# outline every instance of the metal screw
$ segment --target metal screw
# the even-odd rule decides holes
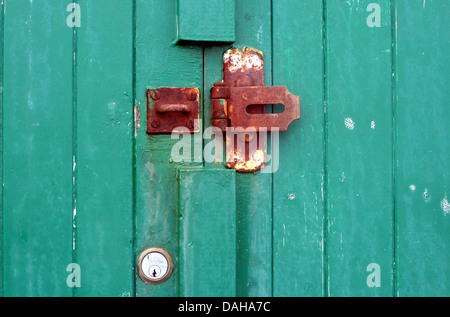
[[[157,119],[155,119],[151,121],[151,126],[154,128],[158,128],[161,124],[161,122]]]
[[[244,75],[244,76],[239,77],[236,83],[237,88],[238,87],[241,87],[252,86],[252,80],[248,75]]]
[[[186,95],[188,100],[191,101],[195,101],[197,98],[197,94],[194,92],[188,92]]]
[[[158,90],[154,90],[150,91],[150,97],[154,100],[159,100],[160,98],[160,94]]]

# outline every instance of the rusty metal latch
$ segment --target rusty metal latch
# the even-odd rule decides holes
[[[212,98],[218,98],[213,101],[214,113],[219,114],[218,118],[213,119],[223,119],[222,113],[227,113],[227,119],[230,127],[242,127],[245,129],[253,126],[258,132],[260,128],[271,128],[276,127],[282,131],[286,130],[291,122],[300,118],[299,97],[292,94],[288,91],[286,86],[276,86],[228,87],[224,86],[229,90],[224,94],[229,96],[225,98],[221,91],[223,83],[216,83],[213,89]],[[263,113],[248,113],[247,106],[254,105],[277,104],[279,103],[285,105],[285,111],[282,113],[269,114]],[[226,103],[227,109],[224,108]]]
[[[199,116],[199,88],[177,88],[163,87],[155,89],[147,89],[147,134],[177,133],[194,133],[199,132],[199,127],[197,123]]]
[[[213,125],[225,132],[229,128],[239,128],[250,131],[270,131],[274,129],[285,131],[291,122],[300,118],[300,98],[290,93],[286,86],[264,86],[264,65],[262,51],[246,47],[243,48],[231,48],[224,53],[223,62],[223,81],[215,83],[211,90]],[[227,167],[242,172],[253,172],[260,169],[265,165],[266,151],[266,141],[255,132],[236,132],[238,136],[244,134],[246,142],[242,144],[230,140],[231,136],[227,132],[227,144],[235,144],[232,148],[227,148]],[[281,113],[265,113],[265,104],[284,104],[285,110]],[[249,150],[248,140],[257,138],[258,146]]]

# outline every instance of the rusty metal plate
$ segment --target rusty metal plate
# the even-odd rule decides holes
[[[231,48],[224,53],[223,60],[223,83],[229,90],[226,111],[227,116],[230,120],[230,109],[231,90],[237,87],[260,87],[264,86],[264,60],[262,51],[247,47],[241,48]],[[265,165],[266,153],[266,140],[259,137],[256,132],[241,132],[231,133],[229,128],[226,134],[226,166],[239,172],[249,173],[259,170]],[[265,104],[260,105],[252,108],[252,113],[257,114],[265,114]],[[232,127],[243,127],[241,126],[232,124],[229,119],[228,123]]]
[[[266,145],[267,139],[262,137],[256,132],[240,132],[234,133],[226,132],[226,167],[237,171],[238,172],[248,173],[257,171],[266,165]]]
[[[224,53],[223,60],[223,82],[229,87],[263,86],[264,86],[264,60],[262,52],[252,48],[244,47],[242,48],[231,48]]]
[[[163,87],[154,89],[147,89],[147,134],[191,133],[195,133],[199,132],[198,120],[199,118],[199,102],[200,94],[198,88],[180,88]]]
[[[212,94],[220,96],[222,98],[227,98],[227,116],[230,121],[230,126],[235,127],[255,127],[258,131],[260,127],[270,129],[275,127],[282,131],[286,129],[291,122],[300,118],[300,102],[299,97],[292,94],[287,90],[286,86],[264,86],[264,60],[262,52],[251,48],[246,47],[242,48],[234,48],[227,50],[224,54],[223,63],[224,61],[223,71],[224,75],[223,86],[215,85]],[[284,113],[274,114],[265,114],[265,104],[278,104],[284,104],[285,108]],[[225,86],[228,90],[225,93]],[[251,105],[251,108],[246,108]]]
[[[244,127],[242,128],[254,127],[258,132],[260,128],[265,128],[270,131],[273,127],[282,131],[286,131],[291,122],[300,118],[300,102],[299,97],[292,94],[287,90],[286,86],[268,86],[266,87],[230,87],[230,98],[228,101],[228,119],[230,119],[230,125],[234,127]],[[286,107],[283,113],[249,113],[247,106],[254,105],[264,105],[267,104],[282,104]]]
[[[243,48],[231,48],[224,53],[223,60],[223,81],[215,83],[211,90],[213,121],[213,125],[226,133],[226,155],[227,161],[226,166],[240,172],[254,172],[265,166],[266,154],[267,132],[275,130],[286,130],[291,122],[300,118],[300,97],[291,94],[285,86],[264,86],[264,61],[262,51],[245,47]],[[266,104],[282,104],[285,108],[282,113],[265,113]]]

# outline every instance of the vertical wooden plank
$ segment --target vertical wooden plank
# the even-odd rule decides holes
[[[237,173],[236,177],[237,221],[237,256],[239,264],[237,270],[237,296],[272,296],[272,174],[258,172],[254,173]],[[271,1],[267,0],[262,1],[250,0],[250,1],[236,1],[236,40],[233,47],[251,47],[262,51],[264,55],[265,86],[272,85],[272,62]]]
[[[76,229],[75,240],[75,260],[81,266],[82,278],[81,288],[76,290],[76,296],[129,296],[134,294],[133,205],[133,168],[132,164],[134,131],[133,89],[133,5],[131,1],[125,2],[118,0],[108,1],[108,4],[92,0],[80,0],[79,4],[81,9],[81,27],[77,29],[77,112],[76,137],[77,145],[74,166],[77,190],[75,222]]]
[[[272,296],[272,175],[258,172],[254,174],[237,173],[236,177],[237,221],[237,260],[239,264],[237,268],[237,296]],[[271,1],[251,1],[236,1],[236,40],[232,47],[251,47],[262,51],[264,55],[265,85],[272,85],[271,58],[272,53],[271,12]],[[205,47],[204,59],[205,63],[204,88],[206,93],[205,98],[205,110],[204,114],[205,128],[212,125],[211,103],[209,92],[214,83],[222,80],[223,54],[230,46],[226,45]],[[224,164],[205,163],[206,167],[219,167]]]
[[[236,203],[235,171],[222,169],[199,169],[187,168],[179,170],[178,179],[178,195],[180,226],[180,296],[186,297],[199,296],[232,297],[236,295]]]
[[[3,180],[3,137],[2,139],[3,131],[3,75],[4,61],[3,57],[4,53],[4,26],[3,21],[4,7],[4,3],[5,2],[1,1],[0,6],[0,40],[1,44],[0,53],[0,154],[0,193],[0,296],[3,296]]]
[[[274,257],[273,262],[274,296],[323,296],[323,259],[324,183],[324,115],[323,92],[322,1],[299,1],[273,1],[273,85],[286,85],[293,94],[300,96],[301,104],[301,118],[290,125],[287,131],[279,132],[279,168],[273,175],[273,203]]]
[[[390,1],[349,1],[327,0],[326,5],[327,44],[326,77],[326,119],[327,217],[328,227],[326,239],[327,247],[327,296],[392,296],[393,252],[393,212],[392,143],[391,44]],[[369,276],[378,265],[380,269],[381,284],[379,288],[372,284],[373,278]]]
[[[66,285],[67,265],[72,262],[72,60],[73,30],[66,25],[66,2],[44,1],[6,1],[4,19],[4,81],[3,92],[3,229],[3,256],[4,296],[71,296],[72,290]]]
[[[449,2],[444,0],[424,1],[395,1],[397,34],[396,53],[396,144],[395,148],[396,178],[395,196],[396,204],[396,230],[397,296],[441,296],[445,297],[450,295],[450,269],[449,234],[450,230],[449,185],[449,154],[450,142],[448,130],[448,124],[450,120],[449,63],[450,46],[448,41],[450,26],[448,18],[450,11]]]
[[[212,111],[212,101],[210,91],[214,84],[214,83],[223,81],[223,54],[232,46],[229,44],[218,45],[206,46],[204,48],[204,89],[205,93],[204,100],[204,114],[203,119],[205,128],[211,127],[213,126]],[[223,161],[217,161],[209,162],[205,159],[204,166],[210,168],[225,168],[226,155],[225,146],[224,142],[223,153]],[[210,139],[205,139],[205,144],[211,142],[215,137],[211,135]]]
[[[145,133],[146,127],[146,87],[199,87],[203,96],[203,51],[201,47],[188,45],[184,46],[172,44],[176,39],[176,0],[164,1],[136,0],[136,104],[140,119],[140,127],[137,133],[135,154],[136,152],[136,240],[135,259],[142,250],[151,247],[161,247],[167,250],[173,258],[175,267],[172,276],[162,284],[154,285],[145,284],[136,273],[136,295],[141,296],[178,296],[178,229],[177,184],[176,177],[177,169],[181,164],[202,166],[202,162],[194,162],[191,155],[191,162],[175,162],[171,157],[172,147],[179,139],[171,139],[171,135],[154,135],[150,136]],[[202,140],[197,139],[194,143],[201,148]],[[201,107],[200,118],[204,114]]]

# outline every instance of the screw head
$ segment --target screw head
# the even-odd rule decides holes
[[[151,121],[151,126],[154,128],[158,128],[161,124],[161,122],[157,119],[155,119]]]
[[[252,78],[247,75],[245,75],[240,77],[239,77],[236,83],[237,88],[238,87],[241,87],[252,86],[253,84]]]
[[[191,101],[195,101],[197,98],[197,94],[194,92],[188,92],[186,95],[188,100]]]
[[[157,90],[150,90],[150,94],[149,92],[151,98],[153,99],[151,100],[159,100],[160,98],[160,92]]]

